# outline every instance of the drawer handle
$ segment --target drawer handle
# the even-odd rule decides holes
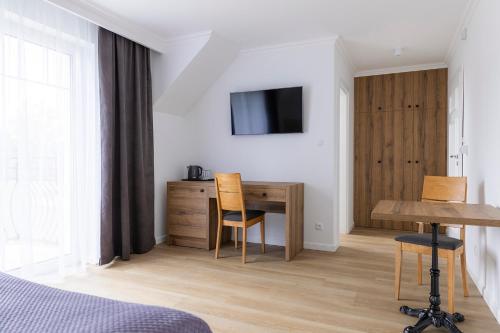
[[[265,193],[264,191],[262,194],[263,197],[266,197],[267,195],[266,191]]]
[[[419,104],[416,104],[416,108],[419,108]]]
[[[379,163],[379,164],[383,162],[380,160],[378,160],[377,163]]]
[[[411,160],[408,160],[407,163],[410,164],[411,162]]]
[[[379,105],[378,110],[382,110],[382,106],[381,108]]]
[[[408,105],[408,108],[411,108],[411,105]]]
[[[414,162],[417,164],[420,162],[417,160]]]
[[[200,193],[201,191],[203,194],[204,190],[205,189],[200,189]]]

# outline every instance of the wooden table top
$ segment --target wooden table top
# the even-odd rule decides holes
[[[243,186],[251,186],[274,187],[285,187],[290,186],[301,185],[304,183],[296,182],[291,182],[271,181],[242,181]],[[214,180],[210,181],[193,181],[189,180],[191,181],[169,181],[166,183],[175,184],[182,184],[186,185],[190,184],[203,185],[215,186]]]
[[[490,205],[474,204],[450,203],[441,203],[429,202],[383,200],[378,202],[371,215],[371,219],[382,220],[407,221],[414,222],[433,223],[456,224],[496,227],[500,227],[500,209]]]

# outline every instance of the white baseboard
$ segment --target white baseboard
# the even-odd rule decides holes
[[[157,245],[163,243],[167,241],[167,235],[162,235],[160,236],[155,236],[155,240]]]
[[[307,249],[323,251],[330,252],[334,252],[338,249],[338,245],[332,244],[323,243],[311,242],[304,242],[304,248]]]

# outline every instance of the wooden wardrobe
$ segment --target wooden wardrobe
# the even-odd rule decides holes
[[[406,200],[420,200],[424,175],[446,175],[447,169],[447,69],[430,70],[361,77],[355,78],[355,160],[354,189],[354,220],[356,226],[403,230],[416,230],[416,226],[410,222],[396,222],[372,220],[369,215],[377,202],[383,199]]]

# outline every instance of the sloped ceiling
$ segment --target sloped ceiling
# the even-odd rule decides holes
[[[152,74],[154,90],[153,95],[155,111],[164,112],[179,115],[186,113],[190,108],[225,70],[236,56],[239,50],[236,45],[211,32],[210,33],[198,35],[191,38],[186,38],[175,42],[162,54],[155,54],[152,59],[155,70]]]

